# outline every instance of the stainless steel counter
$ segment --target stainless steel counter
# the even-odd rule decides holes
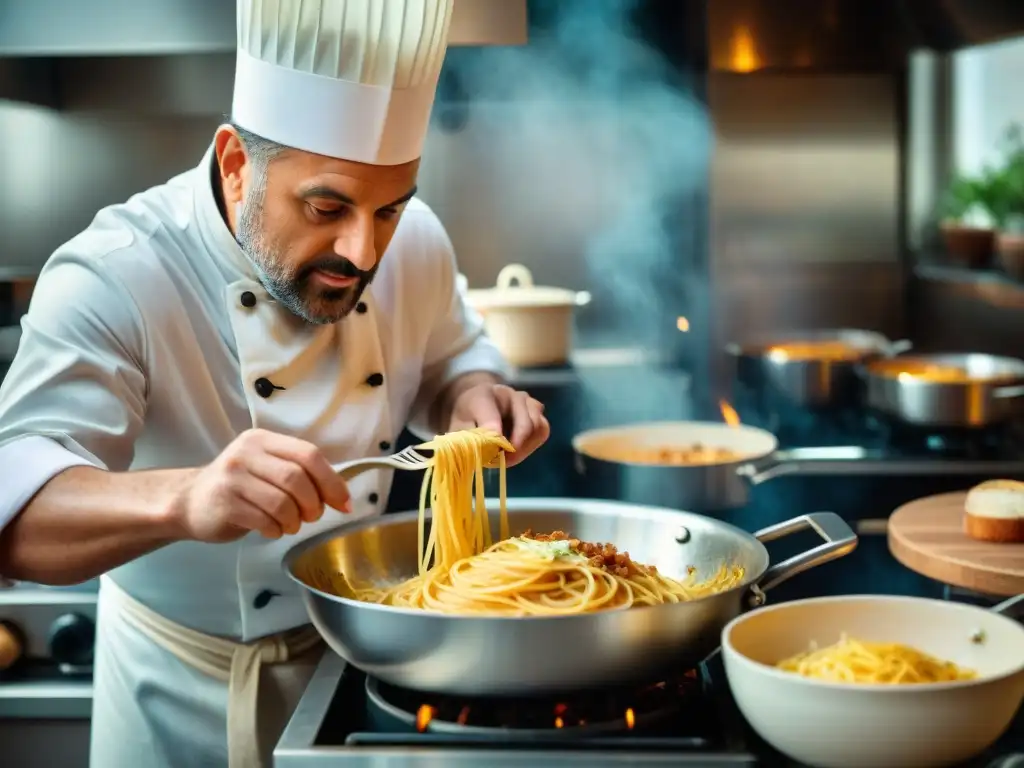
[[[0,682],[0,719],[40,720],[89,719],[91,715],[93,688],[91,680],[31,680],[12,682]]]

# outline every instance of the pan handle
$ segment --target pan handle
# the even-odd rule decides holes
[[[994,388],[992,391],[992,396],[999,399],[1014,399],[1024,397],[1024,386],[1018,385],[1016,386],[1007,386]]]
[[[887,351],[887,356],[892,357],[900,355],[913,349],[913,342],[907,339],[902,339],[891,342]]]
[[[823,543],[809,550],[768,568],[757,583],[752,602],[755,607],[764,603],[764,592],[804,571],[846,555],[856,549],[858,537],[851,527],[837,514],[830,512],[819,512],[801,516],[763,529],[753,534],[760,542],[768,542],[807,529],[812,529],[823,539]]]
[[[1024,593],[1003,601],[991,608],[991,612],[1008,616],[1015,616],[1017,612],[1017,606],[1024,608]]]
[[[761,462],[752,462],[744,464],[736,468],[736,474],[746,479],[751,486],[758,485],[780,476],[792,473],[799,469],[799,465],[795,462],[784,460],[780,455],[776,454]]]

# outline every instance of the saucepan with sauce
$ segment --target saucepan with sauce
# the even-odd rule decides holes
[[[885,415],[913,425],[946,428],[981,428],[1024,416],[1024,360],[983,354],[969,353],[965,354],[917,354],[869,361],[863,366],[862,373],[866,383],[866,404]]]
[[[855,407],[860,399],[862,383],[858,375],[858,366],[870,360],[894,356],[911,348],[909,341],[891,341],[883,335],[870,331],[850,329],[836,329],[793,333],[747,343],[732,343],[726,346],[726,352],[734,359],[736,380],[768,400],[780,396],[792,405],[813,409]]]
[[[650,504],[701,513],[742,508],[747,504],[752,486],[796,468],[781,462],[776,455],[778,443],[774,435],[764,430],[715,422],[677,421],[643,423],[590,430],[576,435],[573,440],[577,472],[580,476],[580,495]]]

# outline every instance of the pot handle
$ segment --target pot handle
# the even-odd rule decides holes
[[[586,463],[582,455],[578,452],[574,452],[574,468],[578,475],[586,475]]]
[[[758,485],[773,479],[779,476],[789,474],[799,469],[798,463],[783,461],[776,457],[771,457],[762,463],[752,462],[737,467],[736,474],[746,479],[749,484]]]
[[[515,287],[529,288],[533,286],[533,281],[532,274],[526,266],[519,264],[508,264],[498,274],[496,282],[496,288],[504,290]]]
[[[830,512],[819,512],[801,516],[763,529],[753,534],[760,542],[768,542],[808,528],[813,529],[825,542],[816,547],[768,568],[756,584],[751,601],[754,607],[764,604],[764,592],[804,571],[846,555],[856,549],[858,537],[849,525],[837,514]]]
[[[1003,601],[991,608],[991,612],[1009,616],[1017,613],[1013,609],[1020,605],[1024,609],[1024,593]]]
[[[1024,397],[1024,386],[1018,385],[1014,386],[997,387],[992,390],[992,396],[1001,399],[1014,399]]]
[[[913,342],[907,339],[903,339],[901,340],[893,341],[889,346],[887,356],[892,357],[900,355],[913,349]]]

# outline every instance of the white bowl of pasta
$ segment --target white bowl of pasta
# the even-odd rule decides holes
[[[729,684],[741,712],[755,731],[777,750],[805,764],[827,768],[919,768],[958,764],[988,748],[1007,729],[1024,697],[1024,625],[997,612],[963,604],[918,598],[864,595],[794,601],[756,610],[731,621],[722,632],[722,652]]]

